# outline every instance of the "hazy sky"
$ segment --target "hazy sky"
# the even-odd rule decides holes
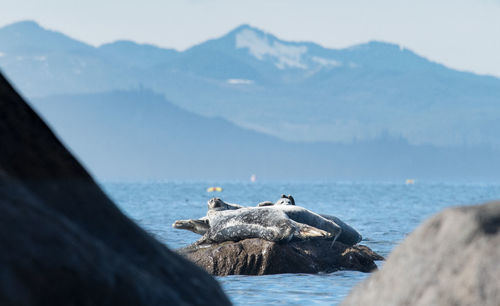
[[[182,50],[204,40],[222,35],[243,22],[272,33],[286,40],[312,41],[327,47],[344,47],[371,40],[380,40],[396,43],[409,48],[426,57],[458,69],[500,76],[500,0],[344,0],[159,0],[0,0],[0,26],[21,20],[31,19],[40,23],[45,27],[63,32],[73,37],[95,45],[120,39],[129,39]]]

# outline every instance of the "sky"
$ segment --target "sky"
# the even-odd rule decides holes
[[[182,50],[211,38],[219,37],[244,22],[287,40],[315,42],[330,48],[341,48],[373,40],[396,43],[432,60],[456,69],[500,77],[500,0],[380,0],[165,0],[0,0],[0,26],[23,20],[33,20],[50,29],[59,31],[95,46],[120,39],[127,39],[142,43],[150,43],[163,47]]]

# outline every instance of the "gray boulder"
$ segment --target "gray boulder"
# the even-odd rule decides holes
[[[64,147],[40,118],[23,100],[0,74],[0,305],[172,305],[215,304],[228,305],[229,302],[217,282],[203,270],[168,249],[144,231],[123,214],[101,190],[85,170]]]
[[[472,305],[485,305],[498,306],[500,301],[500,201],[479,206],[460,207],[448,209],[433,217],[420,226],[410,235],[391,253],[382,269],[356,287],[343,302],[342,305]]]

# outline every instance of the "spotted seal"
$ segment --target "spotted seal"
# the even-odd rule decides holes
[[[258,203],[258,207],[268,206],[277,205],[295,205],[295,201],[293,197],[290,195],[287,196],[287,195],[282,194],[279,200],[273,203],[274,202],[269,201],[265,201]]]
[[[295,205],[295,199],[290,195],[286,195],[282,194],[279,200],[273,203],[269,201],[259,203],[258,207],[275,206],[289,206],[285,208],[281,207],[290,219],[300,223],[304,223],[328,231],[332,230],[335,231],[334,227],[332,228],[331,224],[322,220],[325,219],[331,221],[342,229],[338,237],[338,241],[348,245],[354,245],[358,243],[362,240],[362,236],[353,228],[338,218],[334,216],[322,214],[316,214],[323,218],[314,217],[310,218],[305,218],[302,216],[308,216],[308,213],[303,213],[303,208],[290,208],[290,206],[301,207]],[[173,224],[173,228],[189,230],[200,235],[205,235],[210,227],[209,221],[207,216],[206,216],[197,220],[193,219],[187,220],[178,220]],[[213,198],[208,201],[209,210],[216,211],[235,210],[243,208],[243,206],[235,204],[227,203],[219,198]]]
[[[295,201],[293,197],[290,195],[287,196],[287,195],[282,194],[280,198],[275,204],[276,205],[295,205]]]
[[[192,232],[200,235],[204,235],[208,230],[210,226],[208,219],[206,216],[199,219],[176,220],[172,225],[173,228],[180,229],[188,230]],[[224,202],[221,198],[213,198],[208,201],[208,205],[214,207],[214,210],[220,211],[223,210],[235,210],[243,208],[243,206],[237,204],[229,203]]]
[[[236,204],[224,202],[222,199],[218,198],[211,198],[208,202],[208,206],[211,207],[213,207],[213,210],[217,211],[226,210],[235,210],[243,208],[245,206],[243,206]]]
[[[282,242],[286,242],[294,240],[327,239],[333,236],[331,233],[308,225],[293,221],[282,211],[267,207],[250,207],[237,210],[213,211],[213,213],[209,212],[208,217],[210,226],[208,230],[196,243],[198,245],[202,244],[217,243],[227,241],[237,241],[252,238],[261,238],[269,241]]]
[[[348,245],[354,245],[358,243],[362,240],[362,235],[358,232],[352,227],[338,218],[334,216],[323,214],[319,214],[320,216],[333,222],[338,225],[342,228],[342,234],[338,237],[338,241]],[[274,203],[270,202],[263,202],[259,203],[259,206],[286,205],[295,205],[295,199],[290,195],[286,195],[282,194],[279,200]],[[295,221],[302,222],[297,220]]]
[[[249,207],[236,210],[226,210],[225,202],[217,199],[213,199],[208,202],[208,211],[207,216],[210,226],[208,230],[196,244],[201,244],[228,241],[236,241],[249,238],[259,238],[278,242],[283,241],[317,239],[325,239],[334,238],[332,244],[337,240],[342,230],[338,225],[302,207],[290,205],[280,205],[265,207]]]

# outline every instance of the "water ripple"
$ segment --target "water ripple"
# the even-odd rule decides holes
[[[191,183],[173,182],[142,182],[140,183],[104,183],[103,187],[125,213],[160,240],[173,249],[185,246],[197,240],[199,236],[191,232],[172,229],[171,224],[178,219],[197,218],[206,215],[206,201],[213,196],[218,196],[229,202],[233,202],[252,206],[264,200],[276,201],[280,194],[292,194],[298,204],[320,213],[335,215],[356,228],[364,236],[363,243],[382,255],[387,256],[394,247],[424,219],[449,206],[479,203],[500,198],[500,184],[457,184],[427,183],[410,185],[390,183],[308,182],[256,184],[237,182],[195,182]],[[290,305],[319,304],[336,305],[346,296],[353,286],[370,275],[361,272],[339,271],[334,273],[313,275],[301,274],[288,274],[261,276],[230,276],[217,278],[234,304],[285,304]],[[220,185],[224,188],[223,192],[215,195],[206,192],[206,187]]]

